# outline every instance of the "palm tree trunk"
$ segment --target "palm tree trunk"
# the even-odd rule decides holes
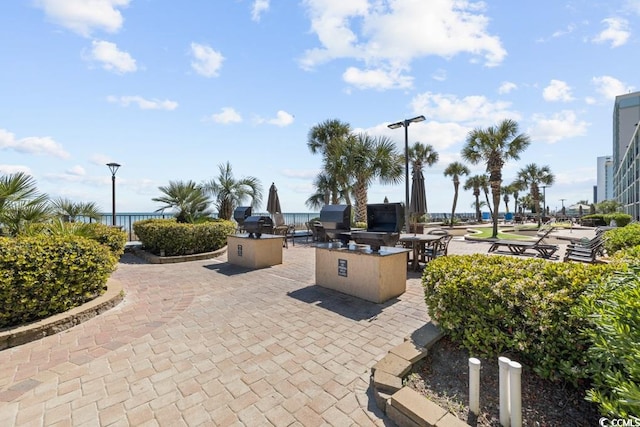
[[[454,182],[454,197],[451,214],[450,227],[451,229],[453,226],[453,220],[457,203],[458,196],[459,190],[459,183]]]
[[[491,183],[491,187],[493,199],[493,204],[494,208],[492,214],[493,223],[492,234],[492,238],[497,238],[498,232],[498,216],[500,200],[500,189],[501,181],[495,181]]]
[[[354,190],[356,201],[356,215],[355,222],[367,222],[367,212],[366,207],[368,199],[367,196],[367,189],[366,184],[362,181],[359,180],[355,182]]]

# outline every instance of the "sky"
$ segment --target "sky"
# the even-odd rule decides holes
[[[111,173],[105,163],[121,163],[116,176],[117,212],[150,212],[162,207],[151,199],[163,195],[158,188],[174,181],[206,182],[218,176],[219,165],[229,162],[236,178],[255,177],[262,183],[264,198],[260,211],[265,211],[269,186],[275,182],[284,212],[310,212],[304,201],[314,192],[312,182],[321,168],[322,158],[307,149],[308,130],[325,120],[336,119],[350,124],[354,131],[392,138],[404,152],[404,128],[392,130],[386,125],[423,114],[427,120],[408,126],[409,143],[432,144],[440,161],[424,170],[429,213],[450,212],[453,199],[453,182],[442,173],[451,162],[461,161],[460,152],[471,129],[492,127],[507,118],[517,121],[520,132],[531,137],[531,144],[518,161],[508,161],[502,172],[507,185],[527,163],[548,166],[557,179],[545,192],[548,207],[553,211],[582,200],[593,201],[597,157],[612,154],[612,107],[616,96],[639,90],[640,0],[540,0],[535,2],[443,0],[189,0],[13,0],[0,3],[0,173],[26,172],[34,177],[41,192],[79,202],[94,202],[105,212],[111,212]],[[368,191],[369,203],[404,202],[404,183],[383,186],[376,182]],[[456,212],[472,212],[473,194],[461,189]],[[485,165],[469,165],[472,175],[484,172]]]

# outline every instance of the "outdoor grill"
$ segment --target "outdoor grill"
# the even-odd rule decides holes
[[[351,209],[351,205],[325,205],[320,212],[320,220],[328,238],[334,240],[340,240],[344,245],[348,244],[350,237]]]
[[[358,244],[365,244],[370,246],[373,252],[378,252],[381,246],[395,246],[400,236],[400,232],[404,224],[404,209],[401,203],[386,203],[382,204],[367,204],[367,231],[355,231],[351,233],[351,238]]]
[[[253,237],[258,238],[263,234],[269,234],[273,233],[273,222],[271,218],[267,216],[250,216],[244,219],[243,227],[246,232],[249,233],[249,237]]]
[[[252,210],[252,209],[249,205],[249,207],[244,206],[246,207],[237,207],[234,211],[233,217],[236,222],[237,222],[238,226],[238,227],[242,227],[245,220],[247,217],[251,216]]]

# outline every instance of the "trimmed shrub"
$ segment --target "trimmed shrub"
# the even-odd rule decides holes
[[[91,223],[89,229],[89,233],[88,237],[109,248],[115,256],[119,258],[124,253],[124,249],[127,241],[127,237],[126,232],[119,228],[99,223]]]
[[[630,215],[618,212],[617,213],[603,214],[592,214],[581,217],[581,221],[583,220],[587,220],[593,223],[594,226],[609,226],[613,219],[618,227],[623,227],[630,223],[632,219]]]
[[[608,230],[604,233],[604,246],[608,254],[611,255],[622,249],[629,248],[640,245],[640,223],[633,223],[623,227],[619,227]]]
[[[532,367],[541,377],[554,380],[563,379],[575,383],[584,376],[586,337],[579,333],[584,323],[583,317],[571,315],[571,310],[590,282],[599,282],[615,268],[623,268],[624,264],[594,265],[571,263],[554,263],[543,260],[476,254],[475,255],[439,257],[427,264],[422,280],[429,314],[453,340],[459,342],[473,354],[484,356],[510,354]]]
[[[630,265],[629,271],[616,273],[602,285],[592,287],[589,293],[581,299],[583,312],[590,315],[591,323],[583,331],[593,341],[587,353],[590,364],[589,371],[593,379],[593,388],[587,392],[587,399],[598,403],[603,414],[618,418],[640,417],[640,279],[640,264]]]
[[[149,219],[133,223],[135,233],[147,250],[159,256],[163,250],[165,256],[175,256],[193,254],[215,251],[225,246],[227,241],[227,236],[235,232],[235,224],[227,220],[216,220],[196,224],[178,223],[173,219]]]
[[[69,235],[41,235],[12,238],[0,238],[0,304],[3,308],[0,312],[0,328],[12,326],[38,320],[76,307],[98,296],[104,292],[107,279],[116,266],[117,258],[107,247],[84,237]]]

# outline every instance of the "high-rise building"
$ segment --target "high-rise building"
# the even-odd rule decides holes
[[[610,200],[614,199],[613,192],[613,163],[612,156],[602,156],[597,158],[597,180],[596,191],[594,199],[594,203],[598,203],[606,200]]]
[[[613,113],[613,194],[616,200],[621,204],[623,211],[631,215],[634,220],[640,220],[640,131],[640,92],[616,96]]]

